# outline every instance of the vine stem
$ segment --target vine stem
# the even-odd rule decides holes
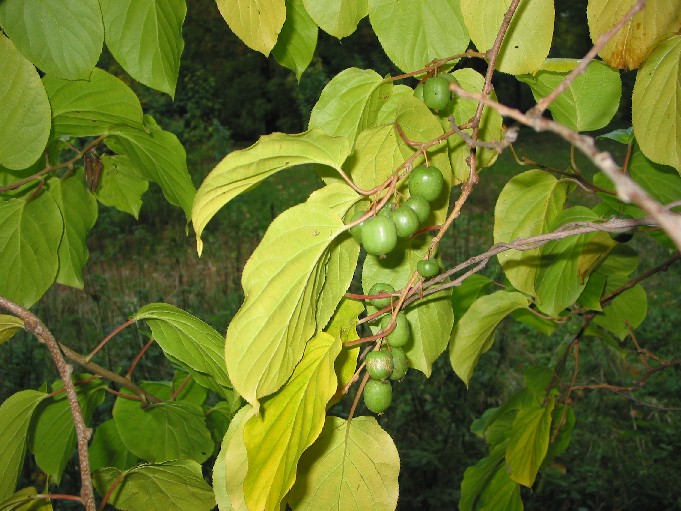
[[[95,499],[90,471],[88,452],[88,443],[92,433],[91,429],[87,428],[77,396],[74,384],[71,378],[73,367],[67,363],[62,353],[59,345],[52,334],[37,316],[15,303],[3,297],[0,297],[0,305],[23,321],[26,329],[34,335],[38,340],[46,345],[54,361],[63,382],[74,423],[77,441],[81,481],[81,494],[82,501],[87,511],[96,511]]]

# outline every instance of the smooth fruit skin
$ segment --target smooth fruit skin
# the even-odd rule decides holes
[[[383,216],[376,216],[365,221],[361,232],[362,244],[367,253],[376,256],[384,255],[392,251],[395,247],[397,243],[397,234],[395,224],[390,218]]]
[[[391,353],[384,351],[373,351],[368,353],[365,360],[367,371],[372,379],[377,380],[385,380],[392,374],[394,367],[393,357]]]
[[[349,231],[353,238],[359,243],[361,243],[361,232],[365,221],[358,224],[349,229]],[[349,224],[357,220],[367,213],[362,211],[357,211],[351,218]]]
[[[412,170],[409,176],[408,185],[411,196],[418,195],[431,202],[438,198],[442,191],[445,183],[441,171],[435,167],[431,166],[430,167],[420,166]]]
[[[402,238],[409,237],[417,231],[419,226],[419,219],[416,213],[412,209],[402,206],[393,211],[391,215],[391,218],[395,224],[397,235]]]
[[[406,374],[408,370],[408,361],[406,355],[402,349],[393,347],[391,351],[393,362],[393,370],[390,376],[390,380],[401,380]]]
[[[373,285],[370,290],[368,294],[370,295],[374,295],[391,293],[395,291],[393,286],[389,284],[380,282]],[[378,308],[382,308],[390,305],[392,299],[389,297],[384,298],[378,298],[370,300],[371,304]]]
[[[410,336],[410,326],[407,318],[405,312],[398,312],[396,319],[396,325],[393,331],[387,335],[386,340],[391,347],[403,347],[408,343]],[[381,322],[381,330],[386,330],[391,322],[391,315],[386,315]]]
[[[424,98],[424,102],[431,110],[441,110],[447,106],[451,98],[451,92],[449,88],[449,80],[442,76],[436,76],[427,80],[424,84],[423,94]]]
[[[418,195],[414,195],[405,202],[402,207],[407,207],[413,210],[416,214],[420,224],[426,221],[430,213],[430,205],[428,201],[423,197]]]
[[[431,260],[422,260],[418,261],[417,266],[417,270],[422,277],[429,278],[434,277],[440,273],[439,265],[436,260],[429,259]]]
[[[382,413],[389,407],[392,401],[392,387],[390,382],[371,379],[369,379],[365,386],[363,394],[365,404],[370,411],[376,413]]]

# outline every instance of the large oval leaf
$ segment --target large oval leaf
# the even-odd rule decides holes
[[[220,511],[250,511],[246,505],[243,484],[248,471],[248,457],[243,435],[245,424],[255,414],[254,410],[249,404],[239,410],[230,423],[221,445],[221,449],[213,469],[213,485],[218,505]]]
[[[576,131],[590,131],[605,127],[610,121],[618,110],[622,91],[621,80],[618,72],[599,61],[591,61],[584,72],[575,79],[569,87],[554,100],[548,108],[556,121]],[[552,92],[577,65],[580,61],[572,59],[548,59],[534,75],[522,75],[517,78],[528,84],[532,90],[535,100],[539,100]]]
[[[304,4],[304,0],[292,0],[286,3],[286,19],[276,44],[272,50],[272,54],[278,63],[294,71],[298,80],[311,61],[316,47],[318,32],[317,25],[312,19],[306,10]]]
[[[104,38],[104,28],[98,0],[32,0],[28,2],[21,0],[4,0],[0,5],[0,25],[26,57],[44,72],[53,76],[71,80],[86,79],[97,63],[101,52]]]
[[[643,11],[637,13],[602,49],[599,54],[603,60],[611,66],[619,68],[632,69],[638,68],[661,39],[665,36],[678,31],[681,24],[681,10],[678,0],[648,0]],[[622,19],[635,4],[637,0],[589,0],[587,7],[587,16],[590,34],[594,44],[602,34],[610,30],[618,21]]]
[[[545,233],[563,207],[566,197],[567,184],[560,182],[546,172],[537,169],[527,171],[512,178],[505,186],[499,196],[495,208],[494,243],[509,242],[519,238]],[[540,268],[539,248],[523,252],[510,250],[500,253],[498,258],[507,277],[516,289],[534,296],[536,276]]]
[[[12,199],[0,202],[0,223],[3,227],[3,237],[0,237],[0,275],[4,275],[0,282],[0,294],[25,307],[29,307],[39,300],[54,281],[58,271],[58,248],[62,237],[64,226],[60,211],[52,196],[48,193],[41,193],[37,198],[29,202],[21,199]]]
[[[290,493],[289,504],[298,511],[315,511],[321,509],[368,511],[393,511],[397,505],[398,493],[399,456],[391,437],[381,428],[373,417],[355,417],[349,425],[343,418],[328,417],[319,438],[301,458],[298,478]]]
[[[523,294],[516,292],[499,291],[489,295],[482,296],[475,301],[455,326],[452,332],[450,346],[450,360],[452,367],[458,376],[468,385],[481,355],[490,349],[492,344],[494,331],[499,323],[509,314],[515,310],[525,308],[529,305],[529,301]]]
[[[184,45],[182,37],[182,26],[186,13],[186,0],[100,0],[105,29],[107,47],[115,58],[133,78],[150,87],[174,95],[180,63],[180,58]]]
[[[369,0],[369,15],[371,24],[385,52],[395,65],[406,72],[418,70],[434,59],[447,57],[464,52],[469,42],[468,32],[464,23],[458,1],[442,0],[405,0],[398,2],[391,0]]]
[[[285,0],[216,0],[220,12],[232,30],[247,46],[268,56],[275,44],[286,18]]]
[[[304,0],[305,8],[316,24],[323,30],[329,34],[340,39],[350,35],[355,31],[360,20],[368,14],[368,9],[367,0]]]
[[[516,75],[530,73],[539,68],[547,56],[552,42],[555,12],[553,0],[529,0],[520,2],[505,36],[496,63],[496,68],[503,72]],[[485,52],[492,48],[511,0],[487,0],[481,3],[477,0],[461,0],[461,8],[464,20],[473,42],[480,52]]]
[[[308,342],[302,359],[288,382],[279,392],[263,400],[260,414],[252,417],[245,425],[244,440],[248,454],[248,471],[244,483],[244,490],[246,501],[251,509],[276,509],[295,481],[297,465],[301,455],[318,437],[324,424],[326,404],[336,391],[337,382],[334,370],[334,362],[341,348],[340,340],[322,332]]]
[[[23,465],[29,426],[33,412],[40,402],[47,397],[46,393],[30,390],[23,390],[7,398],[0,406],[0,440],[4,446],[0,451],[0,502],[13,494]]]
[[[15,170],[27,168],[37,160],[45,148],[50,131],[50,106],[47,95],[36,70],[16,49],[12,41],[0,34],[0,76],[4,77],[0,82],[0,154],[0,165]]]
[[[636,137],[644,154],[652,161],[673,166],[681,173],[681,101],[681,82],[678,78],[681,74],[681,34],[669,38],[660,44],[647,59],[637,74],[632,99],[632,121]]]
[[[268,177],[281,170],[305,163],[315,163],[339,169],[351,150],[346,138],[329,136],[315,129],[304,133],[293,135],[278,133],[264,136],[254,145],[246,149],[230,153],[214,168],[201,185],[196,195],[192,211],[192,217],[197,240],[197,250],[200,255],[203,247],[200,237],[206,225],[221,208],[236,196],[251,189]]]
[[[234,387],[246,400],[257,408],[258,399],[276,391],[287,381],[302,356],[306,342],[326,325],[350,283],[356,263],[349,258],[334,275],[334,285],[325,289],[326,265],[332,256],[329,249],[338,235],[346,229],[341,218],[325,205],[309,202],[289,209],[274,220],[244,268],[242,279],[245,297],[244,302],[227,329],[225,357],[229,375]],[[321,298],[323,292],[328,292],[332,297]]]
[[[116,483],[115,489],[110,493],[109,503],[117,509],[125,511],[208,511],[214,508],[215,500],[212,490],[203,478],[201,465],[194,460],[179,459],[161,463],[141,465],[125,471],[110,467],[99,470],[94,474],[93,481],[98,492],[103,495],[109,495],[108,490]]]

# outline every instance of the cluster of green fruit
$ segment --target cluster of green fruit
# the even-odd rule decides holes
[[[451,74],[445,73],[433,77],[418,85],[414,91],[414,95],[421,100],[431,109],[437,111],[444,109],[449,103],[452,97],[450,86],[451,83],[456,83],[456,79]]]
[[[365,248],[368,254],[379,256],[388,254],[396,247],[398,238],[407,238],[416,232],[421,224],[426,221],[430,213],[430,203],[438,198],[444,188],[445,182],[440,170],[435,167],[420,166],[413,169],[408,180],[408,186],[410,193],[410,198],[399,207],[386,206],[381,209],[377,215],[367,219],[350,229],[351,236]],[[357,221],[367,213],[359,211],[352,217],[351,222]]]
[[[365,386],[363,395],[365,404],[369,410],[375,413],[382,413],[389,407],[392,401],[392,386],[389,380],[399,380],[404,377],[408,369],[408,364],[406,355],[402,348],[410,341],[411,329],[405,312],[398,312],[395,318],[395,327],[390,333],[386,335],[384,347],[380,350],[370,352],[366,357],[365,361],[366,369],[370,377]],[[393,287],[384,283],[376,283],[371,290],[371,294],[388,294],[394,291]],[[389,305],[392,298],[376,298],[370,302],[375,306],[380,308]],[[386,314],[380,323],[381,331],[386,332],[391,324],[392,318],[391,314]]]

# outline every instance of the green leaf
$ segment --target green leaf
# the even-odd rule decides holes
[[[298,81],[312,59],[317,42],[318,29],[316,24],[305,9],[304,0],[289,0],[286,4],[286,19],[276,44],[272,50],[272,54],[278,63],[294,71]]]
[[[0,81],[0,139],[0,165],[16,170],[28,167],[39,158],[46,146],[50,132],[50,106],[47,95],[36,70],[16,49],[13,43],[3,35],[0,35],[0,76],[8,77]],[[0,3],[1,10],[6,3]]]
[[[313,192],[308,198],[306,202],[310,203],[315,202],[322,204],[332,209],[335,214],[342,218],[346,216],[347,212],[356,204],[365,198],[358,194],[344,182],[341,183],[335,183],[327,185]]]
[[[194,228],[196,232],[198,253],[202,252],[203,244],[200,237],[206,225],[221,208],[236,196],[251,189],[268,177],[281,170],[301,164],[315,163],[339,169],[350,152],[349,144],[344,138],[329,136],[317,130],[312,130],[307,132],[295,135],[277,133],[261,137],[257,143],[247,149],[230,153],[215,167],[202,183],[196,195],[192,212]]]
[[[24,322],[20,319],[14,316],[8,315],[0,314],[0,345],[9,340],[16,333],[24,328]]]
[[[244,491],[247,504],[252,509],[276,509],[296,479],[296,469],[301,455],[317,438],[322,431],[327,403],[336,391],[337,383],[333,364],[341,348],[340,340],[322,332],[308,342],[302,359],[288,382],[279,392],[263,400],[260,415],[254,415],[246,424],[244,430],[244,440],[248,454],[249,469],[244,482]]]
[[[468,180],[470,169],[467,160],[470,156],[470,148],[460,136],[452,136],[447,139],[449,157],[454,174],[454,185]],[[503,120],[500,114],[495,110],[489,107],[484,107],[482,115],[477,140],[490,142],[501,141],[504,135]],[[442,111],[443,115],[440,119],[445,130],[451,129],[447,116],[452,115],[458,124],[463,124],[475,116],[478,104],[476,101],[457,97],[447,108]],[[484,86],[484,77],[475,70],[467,68],[457,70],[452,74],[463,89],[470,92],[479,93]],[[490,166],[496,161],[498,154],[496,150],[478,148],[476,154],[477,170]],[[496,100],[496,95],[492,92],[489,97]],[[465,133],[471,134],[472,130],[466,128]]]
[[[38,301],[54,281],[58,270],[58,261],[57,254],[64,227],[59,208],[49,193],[40,193],[37,198],[29,202],[21,199],[12,199],[0,202],[0,223],[3,227],[3,235],[0,239],[0,274],[4,276],[0,281],[0,295],[28,308]]]
[[[501,466],[496,471],[489,483],[480,495],[476,507],[476,511],[522,511],[524,508],[520,493],[520,488],[508,475],[506,466]]]
[[[122,470],[126,470],[134,466],[139,459],[127,449],[120,436],[114,419],[109,419],[96,427],[93,439],[89,447],[90,470],[95,471],[100,468],[109,467],[114,467]]]
[[[554,458],[566,450],[570,443],[576,419],[573,409],[568,406],[564,420],[557,438],[549,444],[548,450],[541,468],[544,468],[553,461]],[[555,426],[562,418],[565,404],[558,407],[554,407],[552,414],[552,421]]]
[[[274,47],[280,32],[284,24],[286,16],[285,0],[216,0],[219,11],[233,32],[249,47],[267,56]]]
[[[489,278],[478,274],[474,274],[465,279],[461,285],[452,288],[451,300],[454,313],[455,322],[459,321],[470,307],[481,295],[485,294],[486,289],[490,287],[492,282]]]
[[[329,334],[343,343],[360,338],[356,329],[358,321],[359,315],[364,312],[364,305],[360,302],[353,300],[343,298],[325,330]],[[339,388],[349,383],[356,369],[360,346],[342,349],[335,362],[335,372],[338,378],[338,386]]]
[[[607,254],[611,248],[611,244],[594,245],[590,247],[589,242],[594,238],[596,232],[577,236],[572,236],[559,240],[549,242],[540,249],[540,266],[536,275],[535,288],[537,299],[537,304],[541,311],[550,316],[556,317],[567,307],[575,302],[583,290],[590,274],[594,270],[594,266],[580,269],[580,259],[587,249],[592,253]],[[576,206],[569,209],[563,210],[552,223],[552,230],[568,223],[582,221],[596,221],[600,218],[591,210],[582,206]]]
[[[39,68],[47,74],[70,80],[87,79],[99,59],[104,39],[104,29],[98,0],[32,0],[28,2],[21,0],[4,0],[0,5],[0,24],[5,32],[15,43],[21,52]]]
[[[5,500],[0,502],[0,511],[52,511],[53,509],[50,499],[37,499],[37,490],[33,487],[27,487],[18,491]]]
[[[391,437],[381,428],[373,417],[355,417],[349,424],[343,419],[336,417],[328,417],[321,434],[315,443],[305,453],[300,461],[298,478],[289,495],[289,505],[298,511],[325,509],[370,509],[374,511],[393,511],[397,505],[398,493],[399,456]]]
[[[647,4],[646,8],[639,12],[616,33],[601,50],[599,54],[604,61],[612,67],[628,69],[637,69],[662,38],[666,35],[676,32],[681,24],[681,12],[677,3],[673,1],[662,1],[654,0]],[[620,21],[635,4],[636,0],[589,0],[587,7],[587,19],[592,40],[595,44],[599,37],[610,30],[616,23]]]
[[[539,68],[548,55],[553,37],[555,11],[553,0],[529,0],[520,3],[513,17],[502,44],[495,66],[499,71],[515,75],[531,73]],[[485,52],[492,48],[511,0],[488,0],[482,4],[476,0],[461,0],[461,8],[464,21],[473,42],[479,51]]]
[[[115,58],[130,75],[138,81],[150,87],[174,96],[180,62],[180,57],[185,44],[182,38],[182,26],[186,13],[186,0],[100,0],[105,30],[107,47]]]
[[[137,96],[124,82],[103,70],[95,68],[87,81],[72,81],[61,79],[48,75],[42,79],[52,107],[53,137],[71,136],[75,137],[96,136],[115,132],[122,127],[131,127],[143,130],[143,113]]]
[[[481,459],[473,466],[466,468],[461,485],[461,496],[458,509],[461,511],[473,511],[479,509],[476,502],[487,490],[491,480],[500,468],[506,468],[503,464],[505,449],[505,444],[493,448],[489,455]]]
[[[503,319],[514,310],[528,307],[529,301],[523,294],[516,292],[499,291],[492,294],[483,296],[477,299],[455,326],[451,336],[450,347],[450,360],[452,367],[458,376],[468,385],[481,355],[492,346],[494,330]]]
[[[639,146],[635,144],[632,149],[628,170],[631,177],[642,187],[656,200],[663,204],[668,204],[676,201],[681,200],[681,178],[678,173],[673,167],[657,164],[653,162],[644,155]],[[644,216],[643,212],[642,214],[633,216]]]
[[[465,26],[458,1],[454,2],[446,0],[432,0],[425,2],[418,0],[405,0],[398,2],[390,0],[369,0],[369,16],[371,24],[385,52],[395,65],[406,72],[414,71],[422,68],[434,59],[448,57],[465,51],[469,42],[468,32]]]
[[[625,129],[617,129],[604,134],[600,135],[595,138],[599,139],[610,139],[623,144],[627,144],[632,143],[634,139],[633,126]]]
[[[576,78],[569,87],[554,100],[549,107],[554,120],[576,131],[591,131],[606,127],[618,110],[622,91],[621,79],[618,72],[599,61],[591,61],[585,71]],[[521,75],[516,78],[530,86],[534,97],[538,101],[552,92],[580,62],[574,59],[549,59],[532,75]],[[558,63],[562,68],[557,70],[553,67]]]
[[[635,329],[642,323],[646,316],[647,312],[647,297],[645,289],[641,285],[637,285],[632,288],[625,291],[614,299],[610,305],[604,307],[603,313],[596,316],[594,320],[595,324],[600,326],[611,332],[621,340],[625,339],[629,334],[629,327]],[[622,286],[626,283],[627,279],[613,277],[608,280],[605,292],[608,294]]]
[[[349,285],[356,265],[356,258],[343,258],[339,252],[330,251],[335,239],[345,229],[342,220],[328,208],[316,203],[305,203],[289,209],[273,221],[261,242],[245,266],[242,278],[245,301],[228,327],[225,354],[228,372],[235,389],[250,403],[256,405],[258,399],[274,392],[286,382],[302,356],[306,342],[326,325]],[[326,271],[335,276],[332,283],[324,283]],[[324,266],[331,264],[338,269],[333,273]],[[358,249],[357,245],[349,236],[347,240]]]
[[[29,449],[34,453],[37,465],[58,484],[67,464],[74,454],[77,442],[72,413],[64,391],[43,401],[34,413],[31,423]],[[104,401],[105,393],[104,386],[98,379],[77,386],[76,391],[84,419],[88,423],[96,408]],[[51,387],[53,392],[63,389],[63,381],[59,380]],[[88,378],[92,375],[80,374],[74,381]]]
[[[548,450],[551,431],[552,413],[555,403],[555,399],[552,395],[545,405],[538,403],[528,408],[521,409],[516,415],[506,452],[506,461],[509,470],[508,475],[513,481],[528,487],[533,485],[538,471],[546,455]]]
[[[0,451],[0,501],[8,498],[13,494],[23,465],[29,426],[34,410],[47,394],[32,390],[24,390],[10,396],[0,406],[0,441],[3,447]]]
[[[124,472],[115,468],[103,468],[94,473],[93,482],[98,492],[104,496],[113,484],[118,484],[110,496],[109,503],[122,511],[209,511],[215,507],[215,498],[209,485],[204,481],[200,464],[192,460],[178,459],[161,463],[140,465]]]
[[[89,253],[86,244],[87,234],[96,222],[98,211],[96,200],[92,194],[84,187],[84,172],[79,168],[71,178],[56,180],[51,180],[49,191],[60,210],[64,223],[64,233],[58,250],[59,262],[59,270],[56,279],[58,283],[82,289],[84,285],[83,278],[83,269],[89,257]]]
[[[142,408],[139,401],[118,397],[113,408],[113,416],[120,436],[127,449],[139,458],[152,462],[186,458],[202,462],[209,458],[213,451],[213,443],[210,433],[206,427],[202,408],[198,405],[185,401],[171,401],[154,404]],[[141,387],[158,395],[157,385],[145,383]],[[167,385],[167,394],[171,390]]]
[[[250,511],[245,503],[244,486],[244,481],[248,472],[248,457],[243,435],[246,422],[255,415],[255,410],[249,405],[245,405],[233,418],[222,442],[221,449],[213,469],[213,486],[220,511]]]
[[[372,70],[363,70],[355,68],[348,68],[336,75],[324,88],[310,115],[309,129],[318,128],[333,136],[342,136],[347,138],[353,146],[358,133],[373,125],[381,108],[390,95],[392,84],[383,82],[382,77]]]
[[[137,220],[142,204],[142,197],[148,188],[148,181],[139,176],[129,158],[122,155],[102,155],[101,160],[103,167],[97,192],[97,199],[103,204],[131,214]]]
[[[495,208],[494,243],[514,241],[518,238],[526,237],[548,232],[548,228],[554,221],[563,207],[567,194],[567,184],[559,181],[544,171],[533,169],[515,176],[505,185],[498,198]],[[505,274],[516,289],[531,295],[535,295],[535,281],[540,268],[539,263],[539,248],[523,252],[510,250],[501,253],[498,257]]]
[[[224,337],[207,324],[194,316],[170,304],[154,303],[143,307],[131,318],[136,321],[145,320],[151,329],[153,337],[165,353],[194,376],[198,383],[219,393],[223,392],[225,388],[232,388],[226,369],[224,357]]]
[[[186,154],[182,145],[174,134],[161,129],[150,116],[144,116],[145,131],[123,126],[118,129],[116,134],[109,136],[106,140],[107,146],[118,153],[126,155],[137,171],[143,177],[159,184],[165,197],[170,203],[181,207],[184,211],[188,220],[191,219],[191,209],[196,191],[187,167]]]
[[[329,34],[339,39],[350,35],[355,31],[360,20],[368,14],[368,0],[303,0],[305,8],[316,24],[323,30]]]
[[[681,110],[678,106],[681,101],[681,84],[678,78],[681,73],[681,35],[676,35],[665,40],[657,46],[637,73],[632,98],[632,121],[637,140],[644,154],[652,161],[673,166],[681,174]]]
[[[405,310],[411,329],[411,341],[403,348],[412,367],[430,377],[433,362],[446,349],[454,320],[450,298],[449,289],[423,298]],[[400,246],[384,258],[366,256],[362,274],[362,286],[364,293],[368,293],[374,284],[380,282],[392,285],[394,289],[399,290],[405,286],[415,271],[417,262],[423,258],[429,244],[427,240],[423,241],[414,239],[409,246]],[[377,310],[373,305],[367,305],[368,312],[372,313]],[[379,329],[375,325],[374,330]]]

